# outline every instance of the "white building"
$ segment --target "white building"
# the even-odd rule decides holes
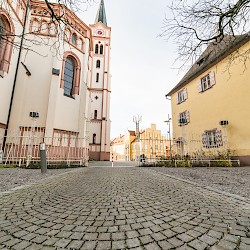
[[[32,140],[39,138],[40,141],[45,140],[48,147],[54,148],[54,152],[50,152],[54,158],[66,159],[69,154],[75,159],[82,159],[88,157],[97,160],[109,160],[110,128],[109,110],[110,96],[110,34],[111,30],[107,25],[104,4],[103,0],[101,2],[95,24],[88,26],[71,11],[63,5],[52,4],[55,14],[63,17],[63,22],[54,22],[49,14],[47,5],[43,1],[31,0],[12,0],[5,3],[0,10],[0,89],[0,149],[4,149],[5,157],[10,154],[21,159],[25,157],[24,148],[30,147],[30,143],[24,138],[29,138],[32,132]],[[30,154],[34,155],[37,150],[37,143],[32,143]],[[18,148],[13,152],[12,148]]]

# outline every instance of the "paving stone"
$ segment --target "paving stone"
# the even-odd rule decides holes
[[[68,244],[72,241],[68,239],[61,239],[55,243],[55,246],[58,247],[64,248],[68,245],[70,245]]]
[[[175,247],[167,241],[165,240],[158,242],[158,244],[161,248],[163,250],[174,249]]]
[[[216,245],[219,247],[224,248],[222,249],[232,250],[236,248],[236,244],[229,241],[223,240],[222,240]]]
[[[161,250],[161,248],[155,243],[151,243],[147,245],[146,244],[145,249],[150,250]]]
[[[122,249],[126,249],[126,244],[125,240],[121,240],[117,241],[113,241],[112,244],[112,249],[117,249],[115,250]]]
[[[139,237],[139,233],[137,231],[134,230],[126,232],[127,239],[128,238],[134,238]]]
[[[190,246],[195,249],[200,250],[206,249],[208,246],[208,244],[197,239],[194,240],[188,243],[188,246]]]
[[[127,243],[128,248],[132,248],[140,246],[140,242],[138,238],[135,238],[131,239],[127,239],[126,241],[126,245]]]
[[[84,242],[85,241],[76,240],[72,240],[68,246],[67,247],[67,248],[72,249],[80,249]]]
[[[94,250],[96,248],[97,242],[95,241],[86,241],[81,248],[81,250]]]
[[[22,241],[17,244],[11,247],[16,250],[21,250],[26,249],[30,244],[31,246],[31,242],[27,241]]]

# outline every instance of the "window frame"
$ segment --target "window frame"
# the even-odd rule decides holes
[[[69,97],[73,97],[74,91],[75,73],[76,64],[74,60],[71,56],[69,56],[65,59],[67,60],[64,62],[64,95]],[[66,93],[67,88],[68,89],[70,90],[70,93]],[[72,66],[72,70],[67,66]],[[69,80],[67,79],[66,81],[66,78],[70,78]],[[71,71],[73,73],[70,75]],[[68,87],[70,83],[70,85],[72,86]],[[65,83],[69,83],[68,85],[66,84]]]
[[[60,88],[64,89],[65,75],[65,67],[67,59],[69,56],[74,62],[74,66],[75,64],[74,70],[74,74],[73,89],[71,95],[65,94],[63,91],[64,96],[66,96],[74,99],[76,95],[79,95],[80,87],[81,69],[81,63],[79,59],[76,54],[71,51],[68,51],[64,53],[62,68],[61,79]]]
[[[205,75],[205,76],[201,78],[201,83],[202,91],[205,91],[211,88],[212,86],[211,81],[210,74],[209,74]]]

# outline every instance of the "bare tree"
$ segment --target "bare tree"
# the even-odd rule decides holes
[[[62,35],[65,35],[64,31],[67,26],[73,26],[73,24],[69,22],[66,10],[67,9],[71,11],[76,14],[81,14],[89,8],[89,7],[98,2],[95,0],[53,0],[55,1],[42,0],[45,4],[44,6],[43,13],[50,18],[55,25],[58,36],[53,40],[53,47],[59,47],[64,40],[62,39]],[[1,45],[5,43],[12,43],[14,48],[19,49],[22,45],[22,49],[28,51],[33,51],[33,45],[51,45],[51,39],[48,37],[43,37],[28,30],[24,28],[22,32],[18,32],[14,33],[10,32],[8,27],[3,26],[0,18],[0,51],[1,49]],[[5,0],[0,0],[0,11],[4,10],[9,13],[13,10],[10,2]],[[25,21],[28,14],[31,9],[31,4],[32,4],[30,0],[26,0],[25,12],[25,16],[24,21]],[[35,38],[30,36],[30,34],[35,35]],[[17,18],[13,21],[18,21]],[[37,50],[33,52],[38,53]]]
[[[177,42],[178,48],[178,58],[183,62],[182,66],[189,62],[193,63],[210,43],[219,43],[223,40],[225,36],[230,36],[233,40],[236,36],[248,33],[249,36],[250,26],[250,0],[173,0],[172,3],[168,8],[170,9],[171,16],[166,16],[164,20],[163,31],[160,36],[164,37],[168,40],[172,39]]]

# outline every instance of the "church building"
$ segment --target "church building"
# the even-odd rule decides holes
[[[32,0],[11,0],[5,2],[0,10],[0,149],[3,160],[16,161],[23,163],[29,158],[35,159],[39,157],[39,143],[46,142],[48,159],[52,161],[84,161],[89,158],[95,160],[110,160],[110,95],[111,91],[110,82],[110,45],[111,29],[107,24],[104,1],[101,1],[94,25],[87,25],[74,13],[64,5],[56,3],[47,5],[44,1]]]

